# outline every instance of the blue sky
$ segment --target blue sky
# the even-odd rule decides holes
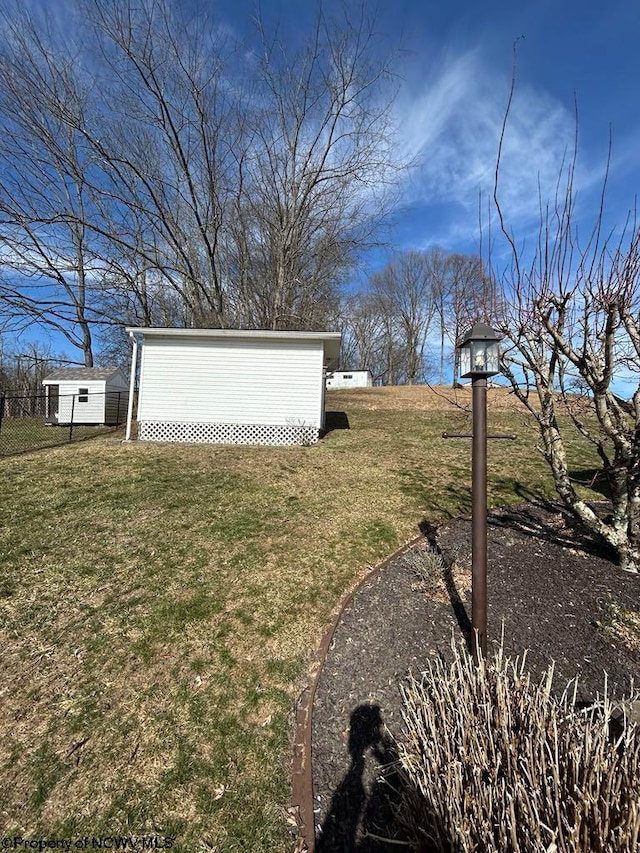
[[[415,162],[404,181],[389,240],[393,248],[427,248],[434,245],[465,253],[479,251],[479,204],[482,208],[484,250],[493,235],[492,257],[498,262],[507,256],[505,240],[500,240],[492,200],[498,142],[512,77],[514,41],[517,49],[516,86],[504,143],[499,193],[506,221],[519,246],[534,245],[539,223],[538,194],[552,201],[563,162],[572,151],[578,126],[575,223],[583,235],[590,231],[598,211],[611,139],[611,155],[605,201],[605,220],[610,227],[623,226],[629,210],[633,209],[640,184],[640,9],[637,0],[531,0],[446,3],[441,0],[382,0],[377,4],[380,33],[387,45],[402,45],[397,65],[401,83],[395,103],[401,153]],[[261,9],[266,18],[279,19],[292,34],[304,26],[308,5],[295,0],[262,0]],[[234,0],[220,6],[232,27],[241,33],[255,6],[252,0]],[[372,251],[352,287],[385,261],[386,250]],[[621,375],[618,380],[621,392],[628,390]],[[632,391],[638,377],[630,377]]]
[[[395,104],[402,153],[416,160],[405,181],[389,239],[398,248],[424,248],[435,245],[462,252],[478,251],[478,196],[484,197],[483,218],[486,238],[499,133],[509,91],[514,43],[517,39],[517,76],[515,97],[505,141],[500,195],[510,227],[521,243],[533,238],[536,228],[538,180],[543,193],[552,197],[563,158],[574,143],[576,99],[578,111],[577,215],[586,230],[597,211],[611,132],[612,154],[607,193],[607,221],[622,224],[640,186],[640,7],[636,0],[615,0],[605,3],[588,0],[538,0],[519,2],[464,0],[458,3],[379,0],[376,7],[380,33],[388,45],[402,45],[396,68],[402,80]],[[262,0],[261,13],[268,19],[281,21],[282,28],[293,35],[307,23],[310,5],[296,0]],[[227,0],[216,7],[240,36],[256,7],[254,0]],[[368,269],[381,263],[385,252],[373,252]]]
[[[640,7],[637,1],[559,0],[463,2],[381,0],[368,6],[376,8],[381,47],[401,46],[396,65],[400,83],[394,106],[398,130],[398,154],[415,162],[404,178],[388,241],[398,248],[427,248],[435,244],[454,251],[478,251],[478,200],[481,193],[486,240],[498,138],[510,84],[513,42],[517,39],[517,87],[505,143],[500,193],[509,225],[520,243],[534,237],[536,227],[538,181],[545,195],[552,195],[563,158],[572,145],[575,127],[574,96],[579,109],[578,196],[577,218],[586,230],[597,210],[611,128],[613,147],[607,195],[608,221],[622,223],[640,185],[640,115],[638,91],[640,87]],[[292,38],[306,30],[314,5],[303,0],[261,0],[261,12],[269,20],[280,20],[282,31]],[[222,0],[208,7],[213,17],[242,39],[249,33],[256,0]],[[47,6],[63,17],[74,0],[49,0]],[[384,261],[384,251],[372,252],[364,272]],[[42,6],[42,0],[30,0],[33,7]],[[325,0],[328,10],[335,0]]]
[[[399,154],[416,161],[404,181],[390,239],[399,248],[421,248],[436,244],[458,251],[472,251],[478,247],[478,199],[481,192],[487,205],[490,200],[499,134],[510,85],[514,43],[517,39],[517,76],[515,97],[506,136],[500,195],[513,231],[524,239],[536,226],[538,179],[544,193],[552,195],[564,154],[572,147],[575,128],[574,97],[579,108],[578,211],[588,223],[597,210],[611,129],[613,146],[606,207],[612,222],[622,221],[633,204],[640,182],[640,6],[636,0],[525,0],[499,0],[448,2],[441,0],[362,0],[377,20],[381,49],[400,48],[395,67],[400,82],[394,108],[399,134]],[[251,46],[256,10],[269,22],[277,22],[287,41],[306,34],[317,3],[302,0],[174,0],[206,8],[214,20]],[[57,9],[63,18],[74,0],[48,0],[47,7]],[[337,0],[323,0],[323,7],[330,12]],[[33,7],[42,6],[43,0],[29,0]]]
[[[438,243],[454,250],[469,251],[478,245],[478,193],[490,201],[499,132],[509,90],[513,42],[518,39],[516,93],[506,134],[500,197],[514,233],[523,240],[536,228],[538,179],[544,193],[552,196],[563,155],[572,146],[575,127],[574,97],[578,104],[578,215],[588,223],[597,210],[611,129],[613,143],[607,207],[611,219],[622,221],[634,201],[640,178],[640,113],[638,109],[640,8],[636,2],[538,2],[524,3],[403,3],[397,16],[383,7],[389,26],[403,26],[409,52],[403,62],[405,82],[398,101],[399,115],[409,148],[417,154],[419,163],[407,183],[403,209],[397,217],[397,242],[404,247],[420,247]]]

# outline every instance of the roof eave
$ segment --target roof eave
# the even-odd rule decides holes
[[[131,335],[139,334],[145,337],[208,337],[213,339],[236,338],[241,339],[246,338],[296,340],[341,340],[342,333],[338,331],[311,331],[289,330],[263,330],[213,329],[188,329],[172,327],[128,327],[124,329]]]

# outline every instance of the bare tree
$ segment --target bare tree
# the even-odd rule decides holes
[[[81,114],[86,102],[86,94],[72,75],[73,57],[53,57],[25,12],[14,16],[3,16],[4,45],[0,55],[0,160],[2,164],[2,179],[0,183],[0,307],[6,328],[20,329],[33,324],[54,329],[82,351],[85,365],[93,365],[92,321],[97,319],[91,304],[92,281],[99,272],[95,244],[85,226],[92,204],[89,174],[93,166],[82,139],[60,115],[59,104],[64,100],[68,111]]]
[[[364,2],[352,14],[345,4],[339,19],[332,20],[319,8],[311,32],[302,47],[294,53],[278,37],[271,36],[260,22],[261,52],[256,93],[259,101],[251,115],[252,136],[243,164],[243,193],[239,194],[236,214],[237,270],[244,275],[243,290],[256,324],[268,328],[305,328],[323,325],[324,315],[336,298],[339,282],[371,239],[387,209],[386,204],[390,182],[396,177],[388,84],[391,73],[388,62],[376,56],[374,21],[369,20]]]
[[[438,383],[443,386],[445,380],[445,344],[447,337],[447,309],[451,296],[452,289],[449,274],[449,257],[440,247],[433,247],[429,253],[429,262],[432,280],[432,294],[435,317],[439,326],[440,338]]]
[[[71,363],[65,356],[53,354],[49,345],[31,341],[22,343],[17,339],[10,346],[0,348],[0,395],[3,399],[0,403],[3,415],[14,417],[33,417],[43,414],[44,394],[42,381],[53,368]]]
[[[439,329],[439,352],[438,375],[440,385],[445,384],[445,364],[448,359],[452,361],[452,386],[456,383],[459,372],[459,352],[458,347],[462,333],[485,313],[487,283],[488,278],[484,271],[481,259],[477,256],[446,252],[436,246],[427,253],[427,261],[429,265],[435,315]]]
[[[536,419],[540,432],[542,452],[551,470],[558,495],[581,523],[600,536],[616,552],[621,569],[637,573],[640,566],[640,233],[635,218],[629,218],[621,236],[603,235],[604,189],[593,229],[584,243],[579,240],[575,219],[575,151],[556,199],[542,206],[537,249],[528,258],[508,228],[499,198],[499,157],[496,173],[495,199],[503,233],[511,253],[510,266],[501,276],[504,297],[502,313],[493,322],[508,342],[503,354],[503,368],[518,398]],[[600,476],[605,481],[613,512],[603,517],[581,496],[573,477],[567,448],[578,433],[593,446],[600,460]],[[503,139],[509,112],[507,108],[502,133]],[[617,390],[616,382],[627,379]]]
[[[394,318],[382,312],[380,303],[374,294],[365,291],[351,296],[343,301],[341,308],[342,328],[343,338],[341,363],[345,369],[366,369],[371,372],[374,383],[393,384],[404,371],[405,354]]]
[[[479,320],[497,315],[497,308],[494,293],[494,284],[490,273],[486,270],[480,257],[475,255],[463,255],[455,253],[446,258],[447,299],[445,304],[444,323],[447,338],[453,354],[452,365],[452,385],[455,386],[459,375],[460,341],[464,332]]]
[[[479,257],[451,254],[437,247],[424,252],[414,251],[401,253],[368,280],[366,288],[342,301],[343,331],[343,364],[350,368],[362,367],[371,370],[373,376],[386,384],[414,383],[426,380],[438,369],[442,385],[447,349],[454,353],[463,329],[480,317],[485,318],[488,278]],[[433,363],[436,350],[440,353],[438,367]],[[454,360],[454,372],[458,365]]]
[[[164,287],[172,288],[184,305],[184,323],[195,326],[223,326],[227,324],[225,266],[222,253],[228,201],[235,185],[235,163],[242,144],[238,105],[228,93],[227,64],[235,49],[204,14],[189,21],[179,17],[169,0],[139,3],[86,1],[84,5],[101,53],[109,88],[103,94],[105,106],[78,128],[106,169],[109,181],[102,186],[103,216],[91,226],[116,244],[136,272],[134,291],[149,305],[149,271],[154,271],[155,294]]]
[[[42,394],[42,379],[52,367],[60,365],[60,360],[52,355],[49,347],[43,347],[36,343],[31,342],[17,349],[13,348],[2,352],[2,392],[10,395],[31,396]]]
[[[371,278],[370,288],[379,306],[380,314],[396,324],[400,332],[405,356],[405,379],[408,384],[414,384],[424,379],[426,346],[436,310],[436,301],[434,297],[434,280],[430,254],[416,251],[409,251],[401,254],[378,273]]]
[[[62,36],[46,19],[6,6],[3,19],[6,38],[0,61],[0,126],[4,130],[0,158],[4,181],[0,200],[4,314],[16,324],[35,322],[51,325],[82,349],[91,364],[94,330],[123,322],[171,322],[193,326],[319,327],[335,309],[340,283],[378,227],[395,173],[390,112],[393,85],[387,60],[380,60],[364,2],[351,14],[346,3],[337,21],[318,11],[308,38],[298,50],[259,23],[257,45],[239,45],[204,12],[162,0],[79,0],[78,38]]]

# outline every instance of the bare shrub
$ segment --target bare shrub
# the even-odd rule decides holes
[[[465,651],[453,646],[453,663],[431,660],[420,681],[412,677],[402,688],[407,737],[398,750],[405,789],[400,817],[417,851],[495,851],[515,853],[538,851],[637,853],[640,836],[640,729],[627,719],[615,737],[610,722],[614,706],[606,693],[585,711],[576,704],[577,682],[571,683],[559,699],[552,694],[553,664],[536,684],[525,669],[526,656],[513,662],[498,652],[493,663],[475,666]]]
[[[446,567],[443,557],[438,551],[431,547],[424,550],[410,550],[404,556],[404,562],[420,581],[427,591],[433,591],[441,587]]]

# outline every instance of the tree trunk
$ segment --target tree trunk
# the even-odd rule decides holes
[[[609,479],[612,489],[613,514],[610,523],[602,519],[578,496],[569,475],[564,444],[555,414],[552,399],[548,399],[537,417],[544,446],[544,455],[551,469],[556,490],[567,507],[587,529],[599,535],[615,552],[621,569],[631,573],[637,574],[640,568],[640,540],[638,533],[640,518],[640,495],[636,489],[631,502],[626,497],[626,480],[622,484],[619,477],[612,473]]]

